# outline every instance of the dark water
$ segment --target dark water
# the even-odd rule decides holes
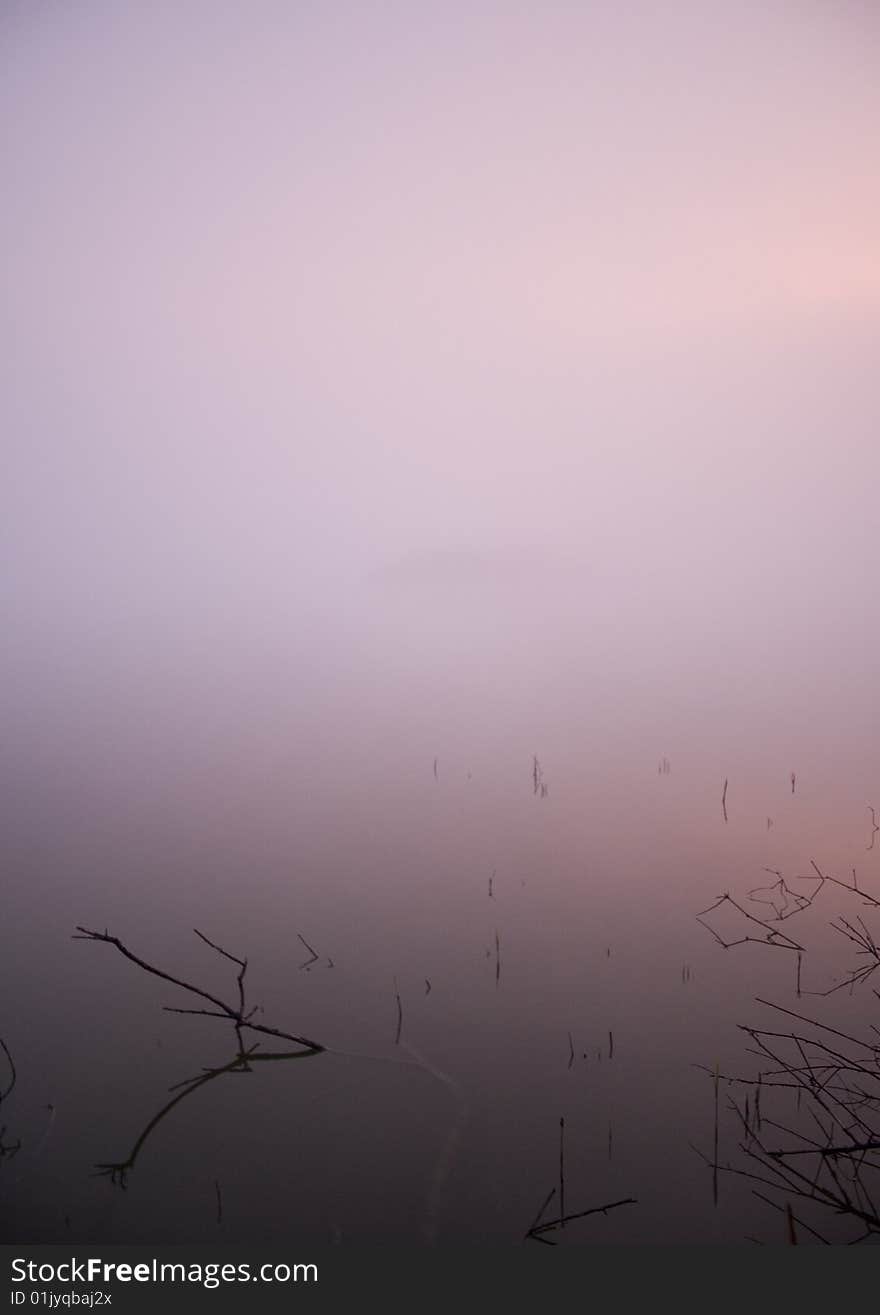
[[[403,688],[360,682],[346,694],[334,677],[332,707],[319,686],[283,707],[255,701],[244,719],[162,723],[158,708],[88,703],[41,737],[30,726],[29,753],[9,775],[2,1029],[19,1074],[1,1119],[22,1150],[0,1162],[3,1237],[28,1242],[90,1241],[519,1242],[559,1177],[560,1121],[563,1117],[566,1213],[633,1197],[638,1203],[569,1223],[559,1239],[570,1244],[783,1241],[785,1220],[752,1196],[752,1183],[722,1172],[716,1206],[711,1176],[715,1108],[711,1071],[753,1073],[742,1023],[772,1025],[755,995],[796,1009],[794,955],[754,943],[724,950],[694,917],[727,889],[759,918],[769,910],[746,896],[783,870],[793,887],[809,890],[810,859],[877,890],[879,858],[864,797],[874,762],[857,740],[820,749],[772,730],[756,749],[734,719],[704,727],[699,710],[657,715],[606,688],[604,703],[544,692],[529,706],[501,684],[469,721],[462,697],[444,708]],[[114,934],[149,963],[234,1002],[237,968],[195,937],[193,928],[247,962],[247,998],[265,1024],[319,1041],[325,1051],[305,1058],[272,1058],[300,1048],[262,1036],[250,1070],[218,1072],[149,1125],[188,1078],[233,1064],[238,1049],[229,1022],[162,1011],[205,1004],[127,962],[111,944],[70,939],[77,925]],[[853,967],[853,955],[827,925],[848,897],[838,889],[801,915],[805,984],[822,990]],[[810,1001],[810,1015],[867,1027],[876,1011],[870,987]],[[742,1137],[721,1096],[719,1159],[736,1165]],[[713,921],[724,940],[743,934],[738,913]],[[96,1175],[95,1164],[129,1164],[123,1180]]]

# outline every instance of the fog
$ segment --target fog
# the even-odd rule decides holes
[[[31,957],[53,899],[59,939],[82,917],[165,935],[213,910],[224,926],[271,938],[296,876],[298,901],[330,936],[337,897],[365,926],[339,934],[368,975],[394,935],[407,948],[424,898],[441,942],[446,914],[468,926],[470,886],[444,885],[450,871],[545,876],[554,917],[578,904],[583,865],[602,867],[605,912],[624,888],[683,918],[706,900],[702,882],[821,851],[862,853],[865,808],[880,771],[876,731],[878,433],[877,346],[880,323],[880,11],[854,0],[831,3],[336,3],[5,0],[0,9],[0,114],[5,125],[0,338],[2,433],[3,812],[10,874],[6,906],[20,933],[4,967],[26,974],[33,1019],[54,1017]],[[535,753],[551,789],[542,821],[524,820]],[[77,945],[63,962],[70,982],[105,980]],[[646,801],[661,755],[670,755],[678,792]],[[729,777],[731,824],[739,849],[721,852],[719,798]],[[550,916],[538,897],[516,915],[524,940]],[[797,822],[779,820],[798,770]]]

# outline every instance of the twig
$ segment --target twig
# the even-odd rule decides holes
[[[242,960],[210,942],[202,933],[196,931],[197,935],[219,953],[241,966],[237,981],[239,992],[239,1007],[235,1008],[218,997],[184,980],[157,968],[136,955],[117,937],[105,930],[103,933],[78,926],[76,939],[84,939],[111,944],[124,956],[143,970],[213,1004],[220,1012],[197,1010],[191,1012],[227,1018],[234,1025],[241,1050],[240,1033],[244,1029],[290,1041],[303,1046],[311,1053],[323,1052],[324,1047],[310,1039],[251,1021],[254,1011],[245,1012],[243,980],[248,960]]]
[[[880,826],[877,826],[875,810],[872,806],[868,805],[867,806],[871,814],[872,833],[871,834],[870,843],[866,846],[866,850],[871,851],[874,847],[876,835],[880,830]]]
[[[718,1160],[719,1138],[719,1066],[716,1060],[713,1080],[714,1090],[714,1143],[713,1166],[713,1204],[717,1209],[718,1203]]]
[[[564,1117],[560,1117],[559,1166],[560,1225],[563,1229],[565,1225],[565,1198],[564,1194],[565,1190],[564,1177]]]
[[[538,1240],[543,1240],[540,1235],[554,1229],[563,1227],[563,1223],[569,1223],[575,1220],[585,1218],[598,1213],[606,1214],[611,1210],[627,1205],[639,1203],[636,1198],[626,1198],[617,1201],[583,1211],[562,1215],[558,1218],[529,1230],[528,1236]]]
[[[309,968],[311,964],[317,961],[320,957],[316,952],[300,933],[296,933],[298,938],[312,957],[299,965],[300,969]]]
[[[0,1102],[7,1098],[16,1084],[17,1076],[15,1065],[8,1047],[3,1039],[0,1037],[0,1046],[7,1060],[10,1071],[10,1077],[9,1084],[5,1089],[0,1089]]]
[[[395,995],[397,1006],[397,1011],[398,1015],[395,1039],[395,1045],[399,1045],[402,1027],[403,1015],[401,998],[399,992],[397,979],[395,975],[394,980]]]

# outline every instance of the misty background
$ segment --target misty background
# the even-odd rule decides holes
[[[876,711],[880,240],[880,10],[854,0],[757,3],[339,3],[0,2],[2,499],[2,806],[5,843],[6,988],[75,1070],[82,991],[103,1005],[111,966],[66,940],[76,921],[106,925],[177,955],[210,908],[216,936],[260,953],[295,903],[292,926],[384,974],[374,997],[384,1026],[391,970],[426,976],[421,950],[445,943],[467,981],[470,880],[518,891],[540,873],[547,884],[516,915],[522,945],[549,942],[597,899],[596,955],[645,901],[643,932],[665,936],[676,988],[683,950],[672,929],[743,873],[819,853],[864,862],[865,816],[880,770]],[[367,1027],[364,983],[310,1004],[322,1027]],[[15,1040],[22,1073],[48,1063],[39,1034]],[[539,756],[551,793],[530,818],[532,754]],[[663,754],[675,769],[666,795],[644,796]],[[731,830],[719,835],[721,780],[730,777]],[[796,768],[799,813],[781,822]]]

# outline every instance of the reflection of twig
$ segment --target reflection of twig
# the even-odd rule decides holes
[[[713,1166],[713,1204],[717,1209],[718,1203],[718,1172],[719,1166],[718,1161],[719,1139],[719,1068],[717,1060],[713,1077],[714,1091],[714,1143]]]
[[[788,918],[810,906],[811,898],[797,894],[787,884],[781,872],[775,869],[763,869],[777,876],[779,880],[770,886],[754,888],[748,892],[749,898],[755,902],[766,904],[772,907],[778,921]],[[760,898],[766,894],[770,898]],[[778,900],[773,896],[778,895]]]
[[[560,1117],[559,1166],[560,1217],[559,1222],[560,1229],[565,1227],[565,1198],[564,1161],[564,1117]]]
[[[4,1140],[7,1133],[7,1127],[4,1123],[0,1130],[0,1160],[11,1160],[17,1151],[21,1151],[21,1141],[17,1139],[13,1141]],[[7,1062],[9,1066],[9,1085],[4,1089],[0,1089],[0,1103],[6,1099],[16,1083],[17,1073],[8,1046],[0,1035],[0,1048],[7,1057]]]
[[[866,848],[869,851],[873,849],[876,835],[880,829],[876,822],[876,816],[874,808],[868,804],[868,808],[871,814],[872,831],[870,841]]]
[[[397,1026],[395,1040],[395,1044],[399,1044],[401,1034],[403,1017],[402,1004],[397,981],[395,976],[394,981],[395,995],[398,1013]]]
[[[307,1058],[320,1053],[320,1049],[309,1048],[293,1052],[276,1052],[257,1053],[257,1044],[246,1051],[239,1053],[226,1065],[206,1070],[202,1073],[175,1085],[171,1090],[178,1092],[149,1121],[136,1140],[127,1158],[123,1161],[98,1163],[96,1167],[99,1176],[108,1177],[113,1184],[126,1189],[128,1176],[149,1136],[170,1111],[182,1101],[206,1084],[228,1073],[253,1073],[252,1064],[256,1063]],[[222,1208],[217,1184],[218,1202],[218,1215]]]
[[[546,1210],[556,1193],[556,1189],[554,1186],[550,1191],[541,1206],[532,1224],[526,1233],[524,1240],[533,1235],[535,1230],[538,1226]]]
[[[829,925],[856,947],[857,955],[869,961],[857,967],[842,980],[825,991],[801,991],[801,970],[804,947],[749,913],[726,893],[696,917],[725,949],[748,941],[797,950],[796,994],[830,995],[842,989],[852,988],[865,981],[880,968],[880,947],[861,916],[852,921],[842,916]],[[750,900],[770,906],[775,916],[772,921],[779,923],[811,907],[826,885],[834,886],[859,899],[865,907],[880,908],[880,900],[859,887],[856,870],[852,868],[852,882],[844,881],[825,872],[811,859],[815,877],[799,877],[795,879],[816,882],[808,895],[799,894],[790,888],[779,869],[764,868],[779,879],[772,886],[754,888],[748,892]],[[705,919],[723,903],[729,903],[742,917],[767,930],[764,938],[747,935],[727,942]]]
[[[8,1097],[15,1085],[17,1078],[15,1066],[10,1052],[4,1040],[0,1037],[0,1046],[7,1060],[10,1071],[9,1085],[4,1089],[0,1088],[0,1103]]]
[[[726,805],[726,801],[728,786],[728,779],[725,778],[723,786],[722,797],[722,801],[721,799],[723,816],[725,823],[727,823],[728,819]]]
[[[11,1142],[4,1141],[7,1130],[6,1124],[0,1127],[0,1161],[7,1158],[11,1159],[21,1148],[22,1143],[19,1138]]]
[[[0,1088],[0,1103],[8,1097],[16,1084],[17,1076],[14,1061],[6,1043],[0,1037],[0,1046],[7,1060],[10,1072],[8,1086],[4,1089]],[[4,1141],[7,1129],[4,1124],[0,1129],[0,1161],[14,1156],[21,1148],[22,1143],[19,1138],[9,1142]]]
[[[724,893],[709,907],[696,915],[697,920],[709,931],[720,945],[726,949],[741,944],[749,942],[797,951],[804,948],[790,937],[749,913],[728,894]],[[734,941],[725,941],[705,919],[711,913],[725,903],[729,904],[747,920],[764,929],[766,935],[762,938],[746,935]]]

